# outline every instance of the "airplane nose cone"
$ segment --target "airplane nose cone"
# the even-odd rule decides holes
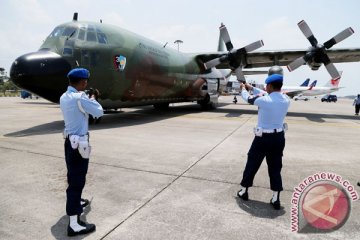
[[[71,65],[66,60],[56,53],[48,51],[40,51],[23,55],[16,59],[13,63],[10,70],[10,78],[19,87],[29,91],[53,102],[58,102],[61,95],[66,89],[68,82],[66,75],[71,70]]]

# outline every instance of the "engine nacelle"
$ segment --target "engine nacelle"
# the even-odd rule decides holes
[[[320,63],[316,62],[307,62],[307,64],[311,69],[312,70],[318,70],[322,64],[320,61]]]
[[[304,57],[305,60],[308,66],[313,70],[318,70],[323,63],[323,58],[322,60],[324,53],[324,46],[320,44],[319,44],[315,47],[311,46],[308,50]]]

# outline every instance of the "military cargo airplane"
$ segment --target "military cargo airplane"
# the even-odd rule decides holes
[[[244,73],[242,69],[265,67],[276,65],[284,66],[289,64],[291,70],[296,68],[306,63],[315,71],[324,63],[333,78],[337,77],[337,70],[332,63],[360,61],[360,48],[354,49],[347,49],[327,50],[332,46],[350,36],[353,32],[351,28],[346,29],[322,45],[318,43],[305,22],[301,21],[298,25],[312,45],[309,50],[289,51],[275,51],[251,52],[263,46],[262,39],[237,50],[233,46],[227,28],[222,24],[220,28],[220,34],[218,51],[207,53],[183,53],[121,28],[101,23],[78,21],[78,14],[74,13],[73,21],[57,26],[46,39],[37,52],[28,53],[17,58],[11,66],[10,75],[13,82],[20,87],[53,102],[58,103],[61,95],[66,89],[68,82],[66,76],[70,69],[77,67],[89,68],[91,75],[88,87],[97,88],[100,92],[99,103],[106,109],[112,109],[145,105],[153,105],[157,108],[166,108],[170,103],[190,101],[195,101],[205,108],[213,107],[217,102],[218,97],[230,75],[235,73],[239,81],[244,81]]]

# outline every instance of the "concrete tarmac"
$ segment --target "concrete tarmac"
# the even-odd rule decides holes
[[[249,201],[242,201],[236,197],[249,149],[254,136],[252,130],[257,120],[257,107],[245,104],[240,98],[238,104],[233,104],[231,95],[220,99],[221,105],[214,111],[201,111],[198,105],[192,103],[174,104],[169,111],[158,111],[150,107],[124,109],[120,112],[105,115],[100,124],[90,126],[93,149],[83,196],[92,202],[81,218],[97,225],[96,232],[73,239],[221,239],[359,239],[360,213],[359,201],[350,201],[350,214],[345,224],[336,230],[326,232],[310,227],[299,212],[299,232],[292,232],[293,189],[300,186],[304,179],[317,173],[335,173],[348,183],[346,192],[350,196],[360,191],[356,184],[360,179],[359,143],[360,127],[360,117],[355,115],[351,100],[339,99],[338,103],[321,103],[319,99],[313,99],[307,102],[292,102],[286,120],[290,128],[286,135],[286,147],[284,152],[282,173],[284,190],[281,194],[282,210],[276,211],[269,204],[271,193],[265,160],[254,180],[254,185],[249,191]],[[0,239],[67,239],[66,234],[68,219],[65,213],[65,191],[67,186],[62,133],[63,121],[59,106],[41,99],[0,98]],[[325,206],[334,203],[330,201],[321,203]]]

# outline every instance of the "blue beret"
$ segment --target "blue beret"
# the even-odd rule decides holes
[[[87,69],[83,68],[76,68],[72,69],[68,74],[67,77],[70,78],[87,79],[89,79],[90,75],[89,71]]]
[[[283,76],[279,74],[273,74],[269,76],[268,76],[265,81],[265,84],[268,84],[274,82],[283,82]]]

